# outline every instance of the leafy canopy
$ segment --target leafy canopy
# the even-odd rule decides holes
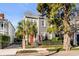
[[[28,19],[26,20],[22,20],[22,21],[18,23],[17,31],[16,32],[16,36],[22,38],[23,34],[27,35],[28,37],[32,32],[36,37],[37,31],[37,27],[36,23],[34,23],[30,21]]]
[[[64,3],[39,3],[37,7],[37,9],[41,14],[42,12],[42,16],[46,15],[48,19],[48,22],[49,26],[47,30],[49,32],[59,31],[63,30],[64,26],[63,28],[63,22],[65,14],[67,15],[67,18],[70,18],[68,17],[72,14],[71,13],[75,8],[74,9],[75,5],[76,4]],[[66,14],[65,12],[66,10]],[[66,18],[66,20],[67,20],[67,19]],[[69,22],[69,19],[68,20]]]

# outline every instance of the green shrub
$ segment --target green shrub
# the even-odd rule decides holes
[[[8,44],[9,46],[10,38],[9,36],[3,35],[0,34],[0,43],[2,48],[6,47]]]
[[[59,37],[55,37],[50,40],[54,41],[58,41]]]
[[[52,43],[58,45],[56,44],[60,45],[59,44],[61,45],[62,43],[62,39],[58,38],[60,37],[56,37],[51,39]]]
[[[58,37],[54,37],[54,38],[46,40],[44,40],[42,41],[42,45],[62,45],[63,44],[62,39]]]

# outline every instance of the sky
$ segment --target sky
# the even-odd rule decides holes
[[[25,3],[21,4],[23,3],[0,3],[0,13],[4,13],[5,15],[5,19],[9,20],[13,25],[16,29],[18,25],[18,21],[19,23],[23,18],[26,12],[31,12],[35,14],[37,14],[39,12],[35,9],[37,8],[37,4],[35,3],[29,3],[23,4]]]
[[[5,15],[5,19],[9,20],[13,25],[16,29],[18,25],[18,21],[19,22],[23,19],[26,12],[32,12],[33,14],[37,14],[38,12],[36,8],[37,8],[37,4],[35,3],[0,3],[0,13],[4,13]],[[79,4],[76,4],[78,8],[79,8]]]

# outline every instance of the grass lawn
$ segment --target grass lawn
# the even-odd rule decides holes
[[[59,48],[53,48],[55,49],[50,48],[46,49],[51,52],[51,51],[55,51],[59,50],[60,51],[64,51],[66,50],[61,47],[57,47]],[[72,47],[71,50],[71,51],[74,50],[79,50],[79,48]]]
[[[53,49],[49,48],[51,49],[48,49],[46,50],[51,52],[54,51],[65,51],[65,50],[61,48],[57,48]]]
[[[40,45],[36,47],[31,47],[31,45],[27,45],[26,48],[62,48],[64,46],[60,45]]]
[[[70,50],[79,50],[79,48],[76,48],[74,47]]]
[[[64,46],[60,45],[41,45],[38,47],[45,48],[62,48]]]

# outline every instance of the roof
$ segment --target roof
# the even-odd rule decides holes
[[[25,18],[28,18],[37,19],[40,18],[38,19],[43,19],[45,18],[40,15],[26,15]]]
[[[15,29],[11,22],[6,19],[2,19],[4,20],[0,20],[2,23],[4,21],[11,24],[14,29],[15,31]]]

